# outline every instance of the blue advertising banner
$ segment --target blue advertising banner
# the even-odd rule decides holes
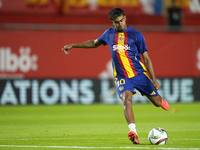
[[[30,104],[35,105],[44,104],[48,105],[61,104],[68,104],[70,103],[79,104],[106,103],[106,104],[121,103],[116,92],[113,80],[109,79],[102,80],[98,79],[16,79],[8,80],[0,80],[0,105],[25,105]],[[200,80],[199,78],[165,78],[157,80],[160,83],[161,87],[158,91],[160,95],[171,103],[179,102],[188,103],[200,100],[199,90]],[[138,91],[137,93],[133,98],[133,103],[146,103],[150,101],[147,98],[142,96]]]

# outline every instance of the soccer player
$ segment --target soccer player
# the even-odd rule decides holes
[[[156,79],[152,63],[148,53],[143,35],[139,32],[131,27],[126,25],[126,17],[123,10],[120,8],[113,8],[109,13],[109,17],[112,22],[114,27],[107,30],[102,34],[102,36],[94,40],[90,40],[85,42],[80,43],[76,43],[65,45],[62,50],[67,54],[70,54],[69,50],[73,48],[96,48],[101,45],[109,45],[110,50],[112,58],[113,75],[114,75],[117,90],[118,94],[124,105],[124,114],[129,127],[130,131],[128,135],[129,140],[131,140],[133,144],[139,144],[139,140],[135,125],[134,114],[132,110],[132,96],[137,93],[133,89],[137,89],[141,94],[146,96],[156,107],[161,107],[166,110],[170,109],[169,108],[168,102],[159,95],[157,91],[160,87],[160,86]],[[141,61],[141,55],[143,57],[144,65]],[[150,76],[148,76],[147,71],[149,72]]]

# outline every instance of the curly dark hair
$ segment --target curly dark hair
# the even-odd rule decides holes
[[[109,19],[112,20],[113,20],[118,17],[122,15],[124,16],[125,14],[123,9],[116,7],[117,8],[113,8],[109,13]]]

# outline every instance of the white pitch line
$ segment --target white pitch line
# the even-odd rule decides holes
[[[129,139],[127,138],[28,138],[24,139],[0,139],[1,140],[23,140],[21,141],[26,140],[105,140],[114,139],[118,140],[125,139]],[[184,138],[186,139],[182,139],[180,140],[184,140],[188,141],[186,140],[191,141],[199,141],[200,139],[200,138],[192,138],[194,139]],[[175,138],[168,138],[168,140],[178,140]],[[149,139],[147,138],[138,138],[143,140],[144,139]]]
[[[170,150],[200,150],[200,148],[171,148],[155,147],[93,147],[77,146],[45,146],[29,145],[0,145],[0,147],[13,147],[17,148],[15,147],[20,148],[20,147],[23,148],[54,148],[69,149],[155,149]]]

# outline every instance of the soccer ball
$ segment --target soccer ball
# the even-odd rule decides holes
[[[157,127],[158,128],[153,128],[149,133],[148,138],[151,144],[154,145],[165,145],[168,139],[168,137],[167,133],[163,128]]]

